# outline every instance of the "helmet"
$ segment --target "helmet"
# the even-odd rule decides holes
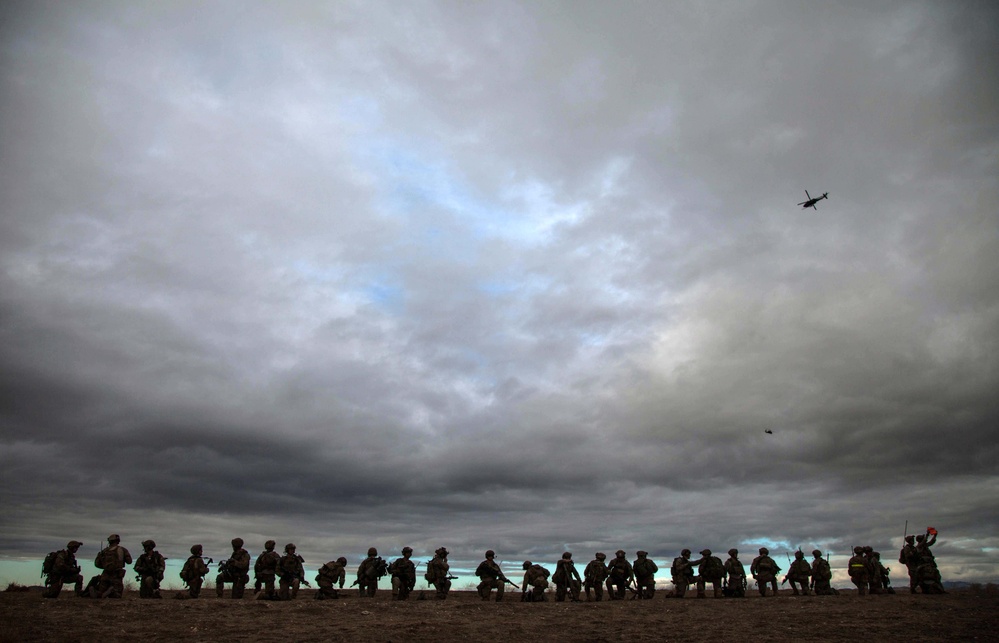
[[[925,536],[920,534],[921,535],[917,535],[915,539],[916,539],[917,542],[922,542],[925,540]]]
[[[816,549],[812,551],[812,555],[815,557],[820,557],[823,555],[822,554],[821,550],[817,549]]]
[[[768,548],[764,547],[760,547],[762,548],[759,548],[759,553],[762,555],[767,555],[770,553],[769,552]]]
[[[524,561],[523,565],[522,566],[525,570],[529,569],[532,565],[531,561],[527,560],[529,561]]]
[[[913,535],[909,535],[904,537],[905,542],[910,543],[910,544],[914,542],[915,538],[915,536]]]
[[[202,545],[198,544],[194,544],[190,549],[192,555],[200,555],[203,550],[203,549]]]
[[[568,560],[572,558],[572,554],[569,552],[564,552],[562,555],[562,559]]]
[[[402,554],[412,553],[413,549],[411,547],[405,546],[401,551]]]
[[[873,552],[873,548],[870,546],[864,546],[864,548],[863,549],[865,553],[869,554]]]
[[[335,561],[342,565],[346,565],[347,563],[347,559],[344,557],[340,557]]]
[[[369,548],[369,549],[367,553],[368,557],[373,557],[378,555],[377,549],[373,547]]]
[[[800,550],[799,550],[795,552],[795,558],[798,559],[803,559],[804,555],[804,553]]]
[[[237,538],[232,539],[231,543],[233,548],[235,549],[237,548],[241,548],[244,544],[244,542],[242,538],[237,537]]]
[[[872,557],[880,559],[880,553],[876,551],[873,551],[871,554]]]
[[[107,540],[109,543],[112,542],[120,542],[120,536],[117,534],[112,534],[108,536]]]
[[[495,556],[495,552],[492,550],[487,550],[485,553],[485,557],[487,558],[491,558]]]
[[[141,544],[144,549],[153,549],[156,547],[156,543],[152,540],[146,540],[141,542]]]
[[[712,553],[710,549],[705,549],[700,552],[700,554],[703,556],[710,556]]]
[[[863,547],[859,546],[855,546],[853,549],[854,553],[860,555],[858,554],[862,554],[864,550]]]
[[[729,550],[728,549],[728,554],[733,557],[736,557],[738,554],[738,550],[734,548]]]
[[[444,547],[440,547],[435,551],[435,555],[439,557],[445,557],[449,554],[448,550]]]
[[[273,540],[267,540],[264,545],[266,550],[270,551],[271,550],[276,546],[276,542]]]
[[[689,557],[691,555],[691,551],[690,550],[685,548],[681,552],[681,556],[685,557]]]
[[[84,544],[81,542],[73,540],[69,541],[67,545],[67,549],[72,549],[81,547]]]
[[[597,552],[594,557],[599,560],[605,560],[606,558],[606,554],[601,552]]]
[[[296,549],[296,547],[293,543],[289,543],[284,547],[284,551],[288,552],[297,550]]]
[[[648,554],[648,552],[641,550],[640,550],[636,552],[636,555],[639,557],[646,557]]]
[[[623,550],[617,550],[616,555],[618,557],[624,557],[626,556],[626,552]]]

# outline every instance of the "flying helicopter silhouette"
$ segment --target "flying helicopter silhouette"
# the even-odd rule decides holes
[[[773,431],[770,429],[765,429],[764,433],[773,435]]]
[[[814,198],[811,197],[807,190],[805,190],[806,194],[808,198],[805,202],[797,203],[805,208],[811,207],[817,210],[817,207],[814,205],[820,200],[828,198],[828,192],[822,194],[822,196]]]

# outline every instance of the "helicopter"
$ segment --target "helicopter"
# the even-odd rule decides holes
[[[806,194],[808,198],[805,202],[797,203],[805,208],[811,207],[817,210],[817,207],[814,205],[820,200],[828,198],[828,192],[822,194],[822,196],[814,198],[811,197],[807,190],[805,190]]]

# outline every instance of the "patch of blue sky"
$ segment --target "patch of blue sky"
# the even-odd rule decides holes
[[[768,548],[772,554],[782,551],[792,551],[797,549],[797,546],[793,546],[789,543],[785,541],[777,541],[764,537],[758,538],[748,538],[741,541],[739,545],[749,545]]]
[[[405,292],[402,287],[387,280],[378,280],[369,283],[363,287],[362,291],[366,299],[370,302],[387,311],[397,313],[401,312],[404,304],[404,298]]]

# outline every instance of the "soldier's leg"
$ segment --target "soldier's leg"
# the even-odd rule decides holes
[[[278,598],[281,600],[287,600],[290,598],[289,593],[290,582],[284,577],[280,577],[279,583]]]
[[[246,583],[248,582],[248,577],[243,575],[239,575],[233,580],[232,587],[232,599],[242,599],[244,595]]]
[[[580,602],[581,582],[579,581],[571,579],[569,583],[569,590],[570,600],[574,602]]]
[[[705,591],[705,581],[702,577],[698,576],[696,583],[697,593],[696,597],[701,599],[706,598]]]
[[[723,596],[722,589],[720,585],[719,581],[715,580],[716,581],[712,581],[713,594],[714,598],[722,598]]]
[[[218,598],[222,598],[224,594],[224,585],[227,579],[226,575],[220,573],[216,578],[215,586],[216,596]]]
[[[495,582],[497,593],[496,600],[497,602],[501,601],[504,595],[506,583],[503,581],[497,580]]]
[[[776,579],[770,581],[772,589],[773,596],[776,597],[778,596],[778,584]]]
[[[43,597],[48,598],[58,598],[63,585],[63,581],[61,577],[55,576],[50,576],[47,582],[47,586],[43,593]]]
[[[202,577],[197,577],[189,582],[189,596],[192,598],[198,598],[204,581]]]
[[[403,584],[400,578],[393,576],[391,579],[391,591],[393,600],[399,600],[401,589]]]
[[[675,580],[674,584],[675,588],[674,593],[674,597],[683,599],[687,590],[687,584],[683,582],[676,582]]]

